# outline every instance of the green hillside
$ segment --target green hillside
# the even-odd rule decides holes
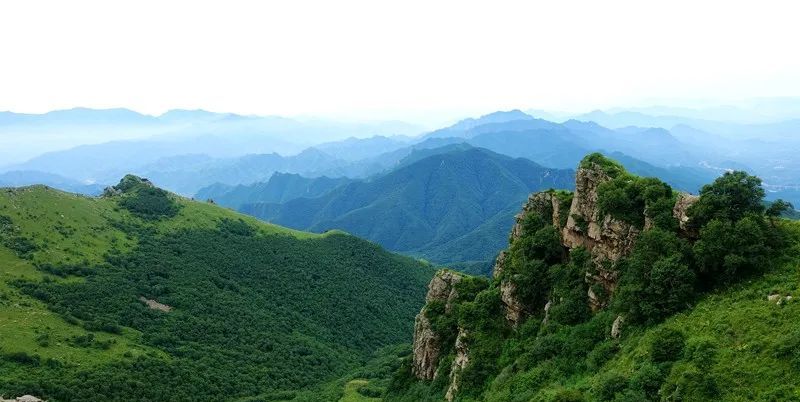
[[[334,379],[339,378],[370,359],[378,348],[406,341],[433,270],[409,258],[390,254],[378,246],[337,231],[318,236],[270,225],[213,205],[178,198],[130,175],[102,198],[83,197],[39,186],[0,190],[0,340],[0,396],[31,394],[53,401],[83,401],[220,400],[259,398],[263,400],[289,400]]]
[[[507,242],[507,229],[513,222],[513,215],[531,192],[553,188],[570,188],[573,184],[573,171],[546,168],[528,160],[510,158],[487,150],[461,146],[443,153],[437,153],[417,160],[416,154],[411,157],[412,163],[403,164],[397,169],[368,181],[358,181],[338,188],[320,197],[309,199],[296,199],[280,205],[259,203],[242,205],[241,211],[275,223],[295,228],[320,232],[332,229],[340,229],[376,242],[391,250],[419,256],[438,263],[490,261]]]

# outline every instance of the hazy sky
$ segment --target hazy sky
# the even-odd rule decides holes
[[[519,1],[272,1],[24,1],[2,2],[0,10],[0,110],[39,112],[68,107],[126,107],[148,113],[159,113],[171,108],[200,108],[238,113],[390,118],[434,113],[473,112],[515,108],[581,109],[646,103],[652,99],[729,99],[800,94],[800,54],[798,50],[800,1]]]

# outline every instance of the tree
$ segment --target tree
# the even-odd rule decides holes
[[[713,219],[720,219],[732,221],[737,221],[749,214],[761,214],[765,211],[762,203],[765,193],[761,185],[761,179],[742,171],[726,172],[711,184],[706,185],[701,189],[700,198],[688,211],[691,224],[698,228],[703,226]]]
[[[768,265],[771,249],[768,235],[769,229],[762,216],[756,215],[747,217],[735,222],[718,219],[711,220],[700,232],[700,239],[694,244],[693,249],[699,272],[705,285],[709,287],[719,283],[731,283],[743,277],[762,271]]]
[[[781,199],[778,199],[773,202],[770,205],[766,210],[765,215],[773,220],[781,216],[785,213],[794,209],[794,205],[789,202],[785,201]]]
[[[694,271],[689,266],[689,252],[688,245],[673,233],[657,228],[642,233],[630,257],[623,261],[623,271],[616,300],[616,308],[631,322],[653,324],[687,307],[694,295],[696,278]]]

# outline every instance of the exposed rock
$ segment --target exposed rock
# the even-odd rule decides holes
[[[426,316],[427,304],[437,301],[445,302],[445,311],[449,312],[452,307],[452,302],[457,296],[456,285],[464,277],[460,274],[447,270],[441,270],[435,275],[429,284],[426,299],[426,305],[415,318],[415,324],[413,346],[412,371],[417,378],[428,380],[435,378],[441,353],[441,337],[433,330],[431,322]]]
[[[426,304],[435,301],[446,301],[446,306],[445,311],[449,312],[451,308],[451,303],[457,296],[456,284],[460,282],[463,278],[463,275],[449,270],[440,270],[432,279],[428,286],[428,291],[426,295]]]
[[[156,300],[148,299],[140,295],[139,300],[146,304],[149,308],[156,310],[158,310],[164,312],[170,312],[172,309],[172,307],[168,305],[160,303]]]
[[[504,250],[499,253],[492,271],[492,277],[497,278],[501,276],[505,267],[505,261],[507,256],[507,252],[508,251]]]
[[[460,384],[460,377],[462,372],[469,362],[468,348],[466,343],[467,331],[459,327],[459,331],[455,343],[455,350],[456,354],[451,366],[450,377],[450,382],[445,397],[447,401],[452,401],[458,391]]]
[[[549,311],[552,306],[552,301],[548,300],[544,307],[544,317],[542,323],[543,325],[547,325],[549,318]]]
[[[562,231],[562,239],[565,246],[571,249],[582,246],[589,250],[596,261],[609,260],[613,262],[629,253],[640,230],[625,222],[615,219],[609,215],[601,218],[598,206],[598,187],[612,178],[605,173],[601,167],[594,165],[590,168],[579,168],[576,177],[576,188],[566,225]]]
[[[588,167],[580,167],[576,176],[576,188],[566,225],[562,230],[562,242],[567,248],[585,247],[591,254],[595,264],[596,272],[587,273],[586,278],[590,286],[588,297],[593,310],[598,310],[607,304],[609,297],[602,297],[592,290],[592,285],[601,285],[606,296],[611,296],[615,292],[618,275],[614,266],[617,261],[630,253],[641,231],[634,226],[608,215],[601,217],[597,203],[599,198],[598,189],[601,184],[612,179],[600,166],[593,164]]]
[[[15,399],[4,399],[1,395],[0,398],[0,402],[45,402],[43,400],[31,395],[24,395],[24,396],[13,398]]]
[[[417,378],[425,380],[432,380],[435,376],[440,352],[440,338],[433,330],[430,322],[425,314],[425,308],[416,316],[415,320],[413,350],[412,372]]]
[[[687,193],[680,193],[673,208],[673,216],[677,219],[681,230],[691,235],[688,225],[690,219],[687,213],[690,207],[699,200],[699,196],[692,195]]]
[[[624,323],[624,318],[622,315],[618,315],[614,321],[612,325],[611,332],[611,337],[615,339],[619,338],[621,335],[622,327]]]
[[[512,326],[515,327],[527,316],[525,306],[519,299],[517,293],[517,286],[512,280],[506,279],[501,282],[500,291],[501,300],[505,307],[505,317]]]
[[[780,294],[771,294],[767,296],[767,300],[774,303],[778,305],[781,305],[790,302],[794,298],[790,295],[785,296],[785,297]]]

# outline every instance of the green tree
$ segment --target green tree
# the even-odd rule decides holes
[[[685,241],[679,238],[673,233],[657,228],[642,233],[630,257],[622,262],[623,271],[615,303],[616,309],[631,322],[651,324],[660,321],[666,317],[687,307],[694,296],[696,278],[688,263],[690,251]]]
[[[690,208],[688,212],[692,225],[698,228],[703,226],[713,219],[720,219],[732,221],[737,221],[749,214],[763,214],[764,208],[762,203],[765,193],[761,185],[761,179],[742,171],[726,172],[711,184],[705,185],[700,192],[700,199]]]

